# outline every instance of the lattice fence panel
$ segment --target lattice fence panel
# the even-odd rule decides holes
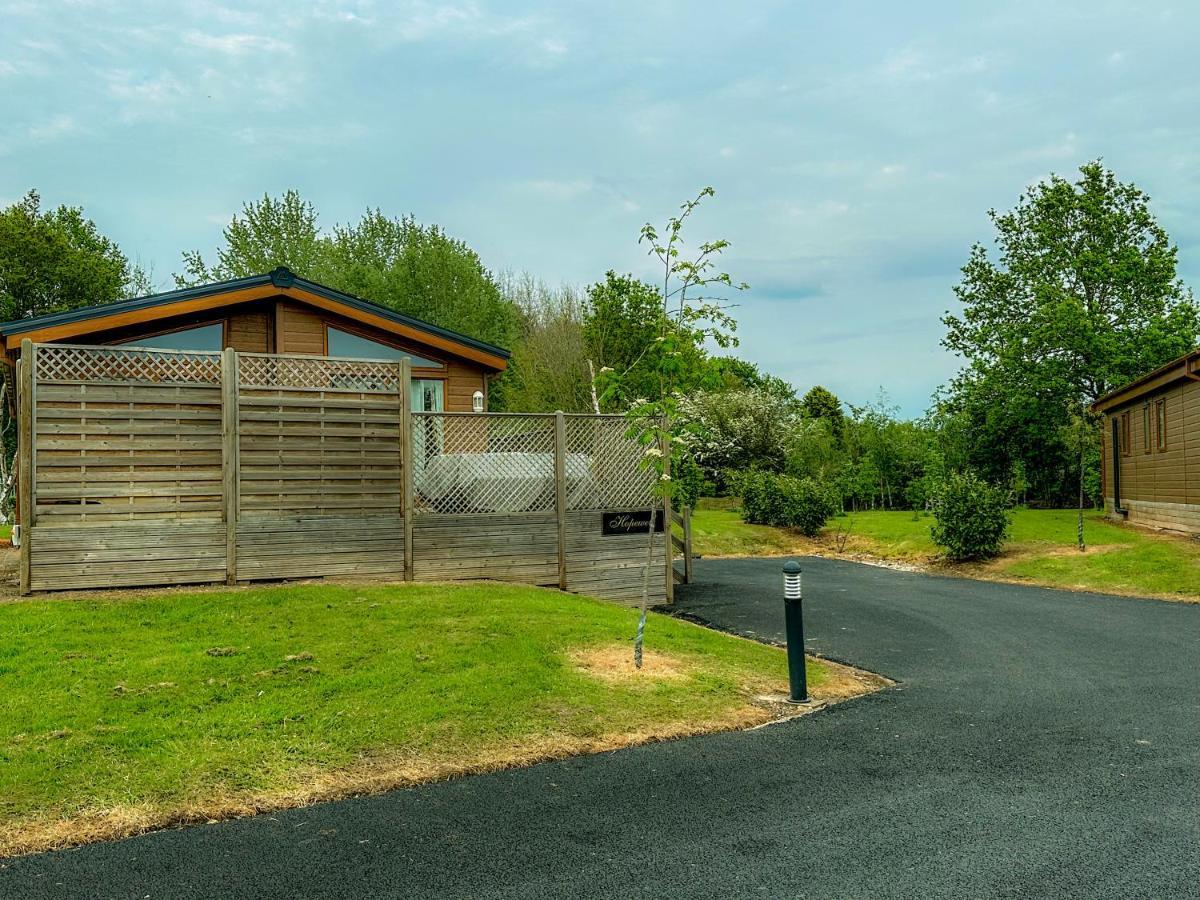
[[[118,383],[196,384],[215,385],[221,383],[220,353],[163,351],[62,345],[41,345],[37,350],[37,379],[39,383],[83,382]]]
[[[414,481],[414,510],[420,514],[447,514],[551,512],[555,509],[555,418],[551,415],[520,415],[413,413],[412,446]]]
[[[653,499],[654,471],[642,464],[646,454],[635,438],[629,436],[629,422],[621,416],[571,415],[566,417],[566,449],[569,474],[573,469],[579,482],[591,485],[589,490],[568,491],[567,509],[624,509],[647,508]]]
[[[397,392],[400,368],[398,363],[318,357],[281,356],[260,354],[239,354],[239,382],[243,387],[260,388],[340,390],[358,393],[372,393]]]

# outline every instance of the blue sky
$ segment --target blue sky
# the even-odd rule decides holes
[[[728,270],[753,288],[739,299],[741,353],[802,388],[821,382],[852,403],[870,400],[882,385],[906,414],[918,414],[958,364],[939,347],[941,314],[955,304],[951,290],[972,241],[991,239],[986,209],[1011,207],[1025,185],[1098,157],[1151,193],[1154,211],[1180,247],[1182,276],[1192,285],[1200,273],[1200,114],[1200,6],[1183,2],[827,3],[285,3],[121,3],[0,1],[0,201],[6,204],[36,185],[47,204],[79,204],[166,288],[185,247],[213,253],[222,227],[245,200],[295,186],[318,207],[325,225],[353,219],[369,206],[439,224],[475,247],[491,269],[533,272],[551,283],[594,281],[608,268],[653,273],[635,238],[644,220],[660,221],[704,184],[719,191],[694,222],[693,239],[729,238]]]

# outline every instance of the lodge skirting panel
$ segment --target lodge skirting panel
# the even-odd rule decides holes
[[[641,463],[643,453],[621,416],[533,415],[411,412],[410,364],[253,353],[172,352],[60,345],[25,345],[19,366],[19,505],[23,591],[272,580],[338,576],[420,581],[486,579],[555,587],[627,602],[640,600],[647,569],[647,529],[653,477]],[[657,522],[649,558],[651,603],[670,600],[669,538]]]

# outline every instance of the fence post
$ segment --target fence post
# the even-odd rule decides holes
[[[21,521],[20,572],[20,590],[23,595],[29,593],[31,588],[31,548],[33,528],[35,523],[34,458],[33,446],[35,429],[33,420],[35,411],[34,395],[36,350],[29,338],[21,341],[21,355],[18,368],[18,504]]]
[[[412,457],[411,359],[405,358],[400,361],[397,388],[399,400],[400,430],[401,508],[403,527],[404,581],[412,581],[414,568],[413,529],[413,495],[414,485]]]
[[[673,603],[674,572],[673,568],[672,517],[672,508],[670,494],[665,492],[663,499],[665,576],[665,599],[667,603]],[[669,437],[665,436],[660,443],[663,462],[663,474],[668,480],[670,476],[670,461],[672,446]]]
[[[692,553],[691,506],[685,506],[683,510],[684,554],[684,584],[692,584]]]
[[[227,584],[232,585],[237,583],[237,530],[240,498],[239,393],[238,355],[233,348],[224,348],[221,361],[222,433],[223,468],[223,505],[226,528],[226,552]]]
[[[555,436],[554,471],[557,531],[558,569],[559,588],[563,590],[567,590],[566,539],[566,512],[567,506],[565,464],[567,448],[565,414],[560,410],[555,413]]]

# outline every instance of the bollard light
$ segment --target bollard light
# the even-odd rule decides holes
[[[785,563],[783,568],[784,578],[784,586],[785,600],[802,600],[802,570],[800,564],[794,560],[790,560]]]
[[[472,396],[472,408],[475,413],[482,413],[484,410],[484,395],[482,391],[476,390]]]
[[[804,645],[804,637],[802,607],[802,572],[800,564],[794,560],[789,560],[783,565],[785,612],[785,623],[790,689],[789,702],[798,704],[811,702],[807,692]]]

